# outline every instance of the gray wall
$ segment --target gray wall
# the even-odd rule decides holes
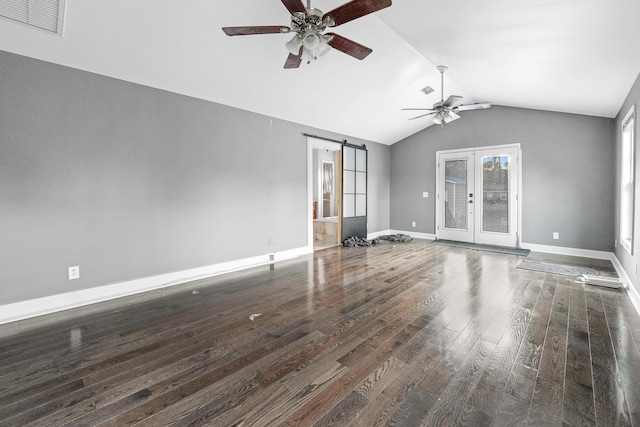
[[[638,147],[638,141],[640,141],[638,121],[639,120],[640,96],[640,73],[636,80],[622,106],[615,120],[616,144],[615,160],[616,164],[615,174],[615,218],[616,222],[615,237],[619,240],[620,232],[619,228],[620,204],[620,168],[622,123],[631,106],[635,104],[636,111],[635,128],[635,156],[635,180],[636,184],[635,203],[634,234],[634,254],[632,255],[619,243],[615,249],[615,254],[635,286],[636,289],[640,289],[640,281],[636,272],[636,263],[640,263],[640,194],[638,191],[637,183],[640,178],[640,174],[638,171],[640,164],[640,155]]]
[[[435,203],[436,151],[441,150],[515,143],[521,143],[523,148],[523,184],[522,241],[527,243],[606,251],[613,250],[614,220],[614,155],[615,149],[613,120],[604,118],[495,106],[491,109],[461,113],[461,119],[444,126],[433,126],[391,146],[391,229],[435,234]],[[560,233],[560,240],[552,240],[554,230]],[[422,198],[423,191],[429,191],[429,198]],[[417,227],[411,228],[411,221],[416,221]]]
[[[343,136],[208,102],[39,61],[0,51],[0,305],[4,304],[270,253],[269,239],[282,251],[307,246],[306,141],[302,131],[343,140]],[[389,147],[348,137],[349,143],[368,145],[370,156],[370,187],[374,196],[369,198],[369,232],[389,229]],[[81,279],[68,281],[67,266],[80,265]]]
[[[368,157],[367,208],[367,220],[368,232],[385,231],[390,228],[390,164],[389,160],[390,156],[390,147],[381,144],[367,143]]]

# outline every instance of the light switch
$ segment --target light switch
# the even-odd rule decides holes
[[[423,198],[427,198],[429,197],[429,193],[427,192],[423,192],[422,195]]]

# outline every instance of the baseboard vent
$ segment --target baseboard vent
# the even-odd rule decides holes
[[[617,289],[625,287],[625,283],[618,278],[609,277],[593,275],[580,275],[579,280],[587,284]]]
[[[62,36],[65,0],[0,0],[0,17],[1,17]]]

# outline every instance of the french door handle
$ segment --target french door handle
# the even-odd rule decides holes
[[[472,204],[473,202],[473,200],[469,200],[469,203]]]
[[[469,197],[473,197],[473,193],[469,193]]]

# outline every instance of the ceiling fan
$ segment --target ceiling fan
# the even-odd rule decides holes
[[[403,110],[420,111],[428,111],[427,113],[408,119],[412,120],[428,116],[433,115],[432,122],[444,126],[444,124],[459,119],[460,117],[457,112],[482,109],[487,109],[492,107],[492,103],[480,103],[461,105],[456,105],[462,100],[462,96],[453,95],[449,96],[445,102],[443,95],[444,79],[443,81],[444,72],[449,68],[441,65],[436,68],[441,74],[441,101],[435,103],[432,108],[403,108]]]
[[[291,14],[291,27],[283,26],[255,26],[223,27],[222,29],[228,36],[285,33],[295,32],[294,37],[285,44],[290,53],[283,68],[298,68],[304,58],[308,63],[327,53],[332,47],[355,58],[362,60],[371,53],[372,49],[334,33],[323,33],[327,27],[335,27],[392,5],[392,0],[353,0],[336,8],[325,14],[321,11],[311,7],[310,0],[307,0],[306,8],[301,0],[281,0]]]

